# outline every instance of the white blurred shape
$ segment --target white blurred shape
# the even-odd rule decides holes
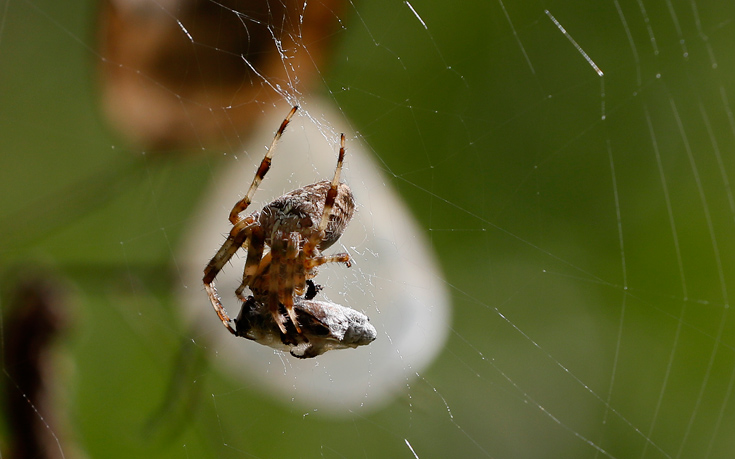
[[[369,153],[355,136],[339,122],[343,117],[326,103],[311,100],[297,112],[277,145],[271,168],[244,216],[286,192],[320,180],[331,179],[336,165],[339,133],[345,132],[347,139],[345,164],[341,179],[351,187],[357,203],[357,212],[341,239],[325,253],[348,252],[354,261],[351,269],[337,263],[323,266],[314,281],[325,289],[316,297],[364,312],[379,333],[374,343],[353,350],[335,350],[309,360],[299,360],[289,355],[232,335],[226,331],[214,312],[202,287],[203,269],[223,242],[231,227],[227,217],[233,205],[247,190],[260,161],[290,107],[269,108],[245,148],[246,154],[240,154],[215,176],[210,190],[190,225],[191,229],[178,260],[185,267],[181,301],[192,323],[199,327],[218,365],[233,376],[251,382],[285,402],[295,402],[307,409],[338,416],[352,412],[378,409],[407,390],[407,384],[433,361],[445,344],[451,320],[449,298],[432,249],[404,204],[386,181]],[[216,278],[217,289],[231,317],[236,317],[241,306],[233,294],[241,280],[245,255],[241,250]]]

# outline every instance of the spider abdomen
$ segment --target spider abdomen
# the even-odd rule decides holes
[[[300,233],[302,240],[307,240],[313,231],[317,231],[324,209],[327,193],[331,185],[329,181],[321,181],[292,191],[281,196],[265,206],[261,211],[258,220],[260,226],[264,231],[266,236],[265,243],[272,246],[272,235],[277,234]],[[318,246],[319,250],[323,250],[334,244],[342,234],[354,214],[355,204],[353,195],[348,185],[340,182],[337,189],[337,195],[331,211],[325,234]]]

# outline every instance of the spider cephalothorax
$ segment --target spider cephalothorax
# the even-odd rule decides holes
[[[291,191],[243,218],[239,216],[249,205],[258,186],[269,169],[275,146],[298,107],[294,107],[282,123],[255,176],[246,196],[235,204],[229,217],[233,227],[226,241],[204,270],[204,284],[213,306],[224,326],[232,333],[278,348],[291,347],[293,356],[312,357],[334,348],[354,347],[371,342],[377,334],[362,313],[331,303],[311,300],[319,288],[310,279],[314,278],[320,265],[330,262],[341,262],[350,267],[349,254],[342,253],[326,256],[321,253],[339,239],[353,215],[355,207],[353,195],[348,185],[338,182],[345,153],[345,137],[341,135],[338,161],[332,181],[322,181]],[[242,282],[235,293],[244,304],[238,320],[232,321],[223,307],[214,286],[214,279],[222,268],[241,247],[248,250]],[[358,339],[349,336],[355,330],[362,334]],[[252,293],[251,297],[242,294],[247,287]],[[303,328],[298,316],[304,316]],[[313,295],[306,291],[311,286]]]

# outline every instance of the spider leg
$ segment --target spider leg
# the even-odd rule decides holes
[[[262,180],[265,176],[269,169],[276,145],[286,128],[295,112],[296,112],[299,106],[294,106],[283,121],[275,136],[262,161],[244,198],[236,203],[230,213],[229,218],[230,222],[234,225],[240,221],[239,214],[245,210],[250,204],[254,194]]]
[[[351,265],[349,254],[345,253],[339,253],[334,255],[326,256],[319,256],[308,259],[304,261],[305,269],[310,270],[323,264],[333,262],[338,262],[345,263],[347,267],[350,267]]]
[[[240,248],[247,244],[248,238],[251,233],[251,226],[254,222],[254,218],[251,216],[237,223],[233,228],[225,241],[218,251],[205,268],[203,280],[204,286],[214,309],[223,324],[232,334],[236,334],[232,321],[225,310],[217,293],[214,283],[214,279],[224,266]]]
[[[300,296],[305,294],[307,289],[306,278],[306,270],[303,262],[303,258],[300,253],[298,257],[295,261],[294,266],[294,275],[293,273],[294,285],[293,289],[295,294]]]
[[[302,333],[298,322],[294,308],[294,280],[297,269],[297,262],[299,255],[299,242],[300,238],[298,233],[290,233],[285,252],[285,260],[282,260],[281,267],[281,271],[283,275],[279,277],[280,297],[282,302],[288,314],[298,333]],[[303,267],[300,269],[303,271]]]
[[[322,240],[330,218],[332,208],[338,193],[339,181],[345,155],[345,136],[341,133],[340,142],[340,147],[336,169],[329,189],[326,198],[320,223],[316,231],[312,232],[310,237],[304,247],[304,251],[309,255],[313,254],[318,244]]]
[[[263,256],[263,257],[258,267],[255,277],[260,277],[266,269],[268,269],[272,260],[272,256],[270,252]]]
[[[221,301],[217,293],[214,283],[210,282],[205,284],[205,289],[216,312],[221,321],[228,331],[234,335],[238,335],[235,329],[234,322],[230,318],[221,303]]]
[[[279,328],[281,332],[285,335],[287,334],[286,328],[284,322],[284,318],[280,314],[278,308],[279,304],[277,291],[269,291],[268,298],[268,305],[269,311],[274,319]]]
[[[284,319],[279,312],[279,304],[287,300],[281,298],[280,283],[280,279],[283,274],[279,269],[284,263],[283,257],[286,250],[286,242],[280,234],[276,233],[271,236],[271,252],[272,260],[270,266],[270,272],[268,289],[268,308],[276,323],[283,334],[288,334],[284,323]],[[284,303],[284,307],[288,310],[288,306]]]
[[[246,261],[244,270],[242,283],[238,287],[235,292],[236,296],[242,301],[246,300],[242,293],[245,288],[249,286],[258,273],[260,264],[262,260],[265,242],[265,234],[261,227],[255,225],[251,231]]]
[[[327,194],[322,217],[318,230],[321,233],[326,230],[332,208],[336,199],[340,175],[343,165],[345,154],[345,138],[344,134],[341,134],[340,141],[340,147],[337,164],[330,188]]]
[[[204,276],[203,280],[205,284],[211,283],[222,268],[232,257],[236,252],[246,244],[247,240],[251,233],[252,227],[255,223],[255,217],[251,216],[242,220],[235,225],[230,232],[227,239],[207,265],[204,270]]]

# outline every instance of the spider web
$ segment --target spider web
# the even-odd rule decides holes
[[[230,135],[222,147],[195,140],[196,153],[155,152],[117,136],[102,115],[97,66],[111,64],[99,49],[94,24],[99,4],[17,0],[0,3],[0,146],[2,296],[0,338],[4,356],[11,346],[14,281],[30,268],[61,287],[65,320],[51,358],[53,414],[23,386],[13,361],[2,358],[4,392],[24,395],[58,457],[319,457],[732,457],[735,443],[728,427],[734,423],[735,333],[729,300],[733,284],[735,200],[730,182],[735,162],[733,7],[716,1],[610,1],[584,5],[559,2],[349,2],[331,15],[333,48],[329,60],[317,60],[316,46],[297,25],[285,38],[275,33],[267,39],[278,50],[280,75],[258,70],[249,83],[260,88],[248,103],[257,107],[253,133]],[[354,267],[327,266],[317,278],[329,300],[366,312],[378,330],[377,342],[356,350],[334,351],[306,363],[229,335],[217,322],[195,277],[226,234],[228,209],[244,192],[280,120],[295,102],[303,107],[278,148],[272,170],[255,196],[254,209],[283,192],[332,175],[337,133],[349,134],[344,180],[358,189],[359,217],[339,244],[357,260]],[[181,100],[185,131],[201,133],[186,92],[136,66],[124,68]],[[155,5],[192,46],[209,46],[174,1]],[[225,17],[237,16],[236,33],[249,33],[257,22],[254,13],[214,3]],[[378,214],[385,209],[415,225],[401,234],[386,232]],[[223,103],[205,109],[236,126],[238,104]],[[298,79],[298,61],[315,67],[314,89]],[[0,430],[2,454],[11,443],[11,419]],[[236,277],[243,261],[241,255],[224,272]],[[236,313],[230,287],[222,287],[231,314]],[[194,70],[205,77],[213,69],[202,60]],[[418,293],[426,281],[435,292],[423,299]],[[248,59],[239,59],[243,71],[259,68]],[[392,288],[408,294],[398,302]],[[198,317],[188,301],[203,309]],[[304,0],[303,13],[315,6]]]

